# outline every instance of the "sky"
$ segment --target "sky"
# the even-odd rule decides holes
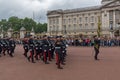
[[[33,18],[33,14],[34,16],[34,20],[38,22],[43,22],[41,23],[47,22],[47,17],[46,15],[48,10],[64,9],[62,10],[69,9],[80,8],[84,7],[93,6],[99,5],[101,4],[101,0],[0,0],[0,20],[3,19],[7,19],[12,16],[16,16],[20,18],[24,18],[26,17]]]

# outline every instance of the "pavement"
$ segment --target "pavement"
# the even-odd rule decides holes
[[[22,46],[17,46],[16,50],[15,51],[15,56],[12,58],[7,55],[0,58],[0,80],[120,80],[120,47],[104,47],[100,49],[100,52],[99,57],[100,61],[95,61],[93,57],[94,56],[94,52],[92,47],[69,47],[68,50],[68,54],[66,64],[65,66],[61,66],[65,69],[61,70],[57,69],[57,67],[55,64],[55,60],[54,60],[49,64],[45,64],[41,61],[36,61],[36,63],[35,64],[28,62],[28,61],[23,55],[22,56],[23,52]]]

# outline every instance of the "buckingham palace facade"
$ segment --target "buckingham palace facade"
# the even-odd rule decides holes
[[[120,0],[102,0],[101,5],[97,6],[88,7],[84,8],[71,9],[65,10],[56,10],[48,11],[47,14],[48,24],[47,31],[49,35],[69,35],[67,36],[76,35],[89,35],[87,36],[97,35],[98,25],[99,22],[101,25],[101,35],[105,36],[109,36],[112,37],[116,35],[117,36],[119,36],[120,32]]]

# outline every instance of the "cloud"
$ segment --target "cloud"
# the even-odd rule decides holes
[[[0,19],[4,19],[4,18],[8,19],[11,16],[17,16],[21,18],[28,17],[33,18],[33,11],[34,13],[36,22],[37,21],[45,22],[47,21],[46,18],[46,12],[49,10],[62,9],[66,9],[77,8],[91,6],[98,5],[100,4],[100,0],[0,0]]]

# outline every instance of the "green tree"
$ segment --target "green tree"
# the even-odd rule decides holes
[[[33,19],[26,17],[23,19],[19,18],[15,16],[10,17],[7,21],[6,19],[2,19],[0,22],[0,27],[2,25],[3,30],[6,31],[11,27],[11,29],[12,27],[14,31],[19,31],[21,27],[25,27],[27,31],[31,31],[32,28],[34,28],[35,32],[38,33],[46,32],[47,30],[47,23],[43,23],[43,24],[35,22]]]
[[[8,24],[6,19],[2,19],[0,22],[0,25],[4,31],[7,31],[8,25],[7,27]]]
[[[35,32],[38,33],[46,32],[47,30],[47,24],[45,22],[44,24],[38,23],[36,27]]]
[[[26,29],[27,30],[31,31],[32,27],[35,29],[36,28],[36,24],[37,24],[33,19],[29,18],[26,17],[23,21],[22,25],[23,23],[23,25]]]

